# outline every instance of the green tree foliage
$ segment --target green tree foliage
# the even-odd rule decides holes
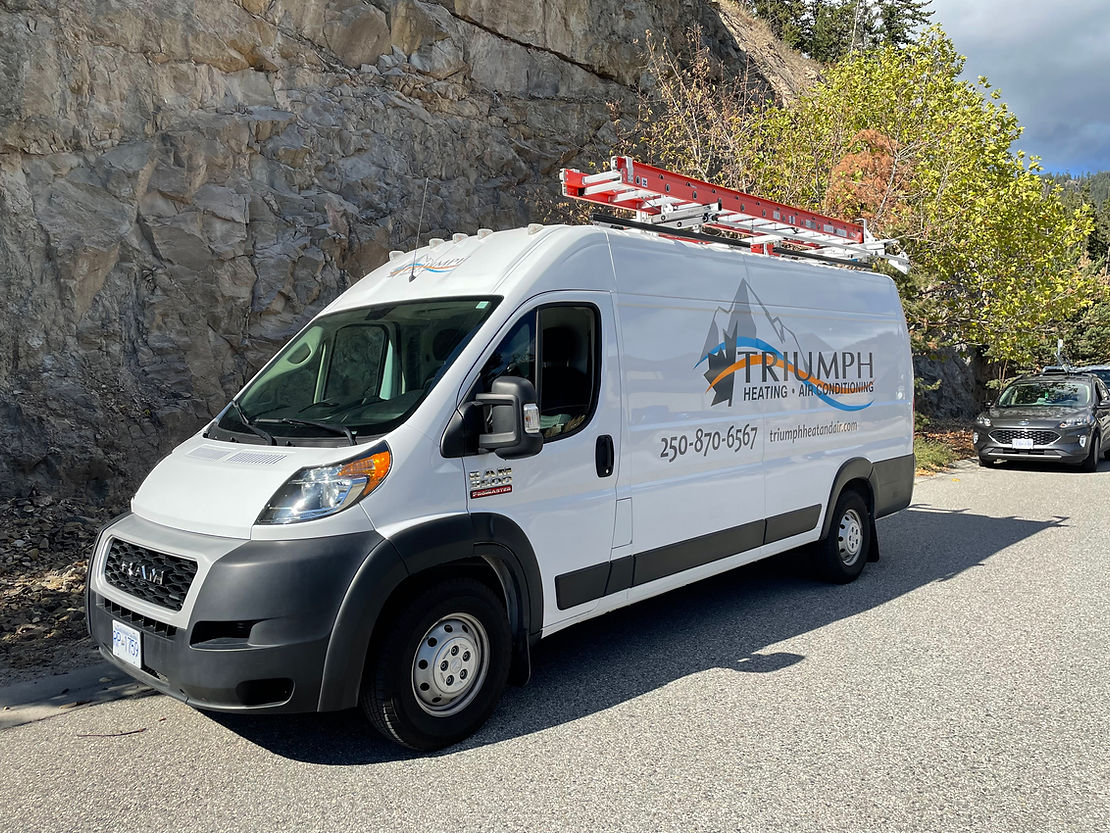
[[[931,0],[881,0],[877,5],[878,26],[878,38],[873,45],[887,44],[897,47],[909,45],[915,41],[917,32],[928,23],[932,13],[929,7]]]
[[[672,106],[658,108],[641,133],[657,161],[781,201],[851,218],[864,217],[877,236],[900,239],[914,263],[909,276],[896,276],[913,336],[919,348],[944,343],[980,345],[1005,369],[1041,361],[1061,322],[1075,315],[1099,293],[1099,283],[1078,261],[1092,224],[1086,206],[1067,206],[1058,188],[1045,186],[1035,160],[1009,148],[1022,132],[1017,120],[983,78],[976,85],[959,79],[964,63],[940,28],[934,26],[912,45],[853,53],[830,67],[824,80],[789,110],[769,104],[746,110],[740,101],[719,109],[730,116],[714,118],[709,107],[694,109],[681,106],[690,96],[664,75],[658,89],[672,89]],[[681,78],[696,100],[737,94],[695,71]],[[718,136],[744,135],[741,142],[729,143]]]
[[[1104,271],[1110,270],[1110,171],[1078,177],[1047,174],[1044,178],[1054,185],[1059,187],[1068,206],[1077,207],[1087,204],[1092,206],[1094,226],[1087,242],[1087,254],[1095,268]]]
[[[899,47],[912,43],[916,33],[931,17],[930,0],[777,0],[748,0],[748,5],[753,14],[766,22],[776,36],[792,47],[821,62],[830,63],[854,51],[871,49],[883,45]]]
[[[865,4],[862,8],[858,0],[841,0],[841,2],[817,2],[812,5],[812,15],[809,40],[800,48],[814,59],[825,63],[829,63],[848,53],[862,40],[869,39],[872,20]]]
[[[1098,299],[1060,329],[1060,337],[1065,341],[1065,354],[1070,362],[1076,365],[1101,364],[1110,364],[1110,293],[1104,290]]]
[[[800,51],[805,51],[809,36],[809,29],[807,17],[807,5],[805,0],[751,0],[751,9],[756,16],[767,23],[774,35],[789,46]]]

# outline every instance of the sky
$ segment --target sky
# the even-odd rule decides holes
[[[967,57],[963,76],[972,81],[984,74],[1026,129],[1012,149],[1040,156],[1043,168],[1048,172],[1080,174],[1110,170],[1110,0],[932,0],[933,22],[940,24],[960,54]]]

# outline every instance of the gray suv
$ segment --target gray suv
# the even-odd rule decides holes
[[[996,402],[976,418],[973,437],[980,464],[986,466],[995,461],[1020,460],[1069,463],[1082,466],[1084,471],[1094,472],[1105,451],[1110,451],[1110,393],[1101,379],[1089,374],[1066,372],[1051,372],[1017,379],[1006,387]]]

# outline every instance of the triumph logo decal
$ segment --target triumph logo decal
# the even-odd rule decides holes
[[[744,401],[786,398],[792,395],[815,397],[829,406],[842,411],[858,411],[869,407],[873,402],[850,403],[834,397],[874,393],[874,355],[870,352],[802,349],[801,342],[813,339],[799,336],[783,324],[779,317],[772,315],[743,281],[730,309],[717,311],[728,314],[728,322],[722,327],[715,314],[702,353],[694,368],[708,364],[703,374],[713,394],[711,406],[724,402],[731,406],[736,395]],[[793,349],[776,347],[767,338],[782,345],[794,344]],[[754,313],[758,310],[764,314],[760,319]],[[759,337],[766,329],[767,339]]]
[[[512,468],[508,467],[495,470],[475,471],[469,473],[470,498],[473,499],[512,492]]]
[[[454,258],[431,261],[414,261],[410,258],[401,265],[390,270],[389,276],[394,277],[399,274],[409,272],[413,274],[421,272],[428,272],[434,274],[445,274],[455,269],[464,262],[467,258]]]

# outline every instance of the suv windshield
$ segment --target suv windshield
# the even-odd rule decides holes
[[[412,413],[497,304],[495,298],[466,298],[398,303],[343,311],[319,318],[292,340],[222,414],[213,436],[226,432],[245,442],[268,442],[270,436],[286,441],[307,437],[341,445],[382,434],[402,423]]]
[[[1076,407],[1085,406],[1090,403],[1091,390],[1089,385],[1081,382],[1055,381],[1027,381],[1013,384],[1004,391],[997,403],[999,407],[1024,407],[1031,406]]]

